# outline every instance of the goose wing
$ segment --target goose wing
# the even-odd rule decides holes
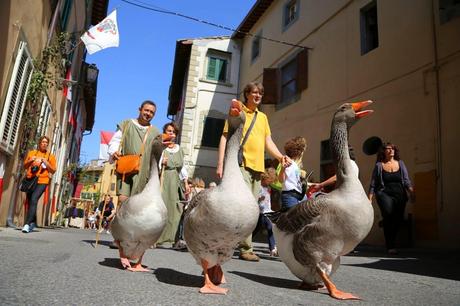
[[[328,195],[322,195],[322,196],[304,201],[287,211],[278,213],[273,219],[270,215],[269,217],[276,225],[279,230],[287,234],[293,234],[293,252],[294,256],[298,262],[306,266],[318,263],[318,256],[320,257],[324,250],[319,250],[323,247],[318,245],[317,239],[324,236],[323,227],[321,224],[328,215]]]
[[[189,203],[185,212],[184,218],[187,218],[190,214],[191,211],[195,208],[199,206],[199,204],[207,200],[209,191],[208,189],[204,189],[195,195]]]
[[[300,203],[294,207],[289,210],[284,212],[280,211],[268,215],[272,222],[275,223],[278,229],[286,233],[290,233],[294,234],[301,230],[312,226],[327,208],[327,195],[319,196],[319,197],[307,200]]]

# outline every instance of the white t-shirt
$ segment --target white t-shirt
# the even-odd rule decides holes
[[[291,165],[286,168],[285,169],[285,175],[286,177],[283,183],[282,190],[283,191],[297,190],[300,194],[302,191],[302,186],[301,182],[300,169],[297,164],[297,163],[293,161]]]
[[[261,213],[265,213],[272,212],[271,205],[270,193],[268,187],[266,187],[262,186],[260,190],[258,201],[259,206],[260,210]]]

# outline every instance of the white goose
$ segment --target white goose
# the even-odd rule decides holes
[[[358,175],[359,170],[355,162],[350,159],[348,149],[348,132],[352,125],[359,119],[372,112],[371,110],[359,111],[364,107],[373,102],[365,101],[352,104],[348,103],[341,106],[334,115],[332,123],[330,140],[337,176],[336,189],[328,194],[302,202],[290,210],[284,213],[275,213],[270,216],[274,224],[274,233],[277,243],[280,257],[294,275],[303,280],[302,287],[309,289],[318,289],[324,283],[331,296],[338,299],[360,299],[352,294],[338,290],[329,278],[338,267],[340,263],[340,256],[348,253],[353,250],[356,245],[364,239],[371,229],[373,222],[373,209],[359,180]]]
[[[159,136],[152,142],[152,155],[150,176],[148,181],[142,192],[131,197],[123,203],[111,225],[112,234],[119,247],[120,260],[123,267],[134,272],[147,272],[149,270],[142,267],[141,262],[146,249],[153,245],[159,238],[165,226],[167,217],[167,210],[165,205],[161,196],[157,162],[157,157],[161,154],[162,146],[161,136]],[[137,260],[136,264],[131,265],[130,260]]]
[[[252,193],[245,183],[238,165],[237,156],[245,120],[241,102],[233,99],[228,120],[229,127],[228,136],[228,141],[226,146],[224,170],[221,184],[212,189],[206,189],[197,194],[192,200],[187,209],[184,222],[184,233],[189,251],[203,270],[205,280],[204,285],[200,290],[201,293],[226,294],[228,289],[216,286],[226,282],[220,265],[231,259],[237,243],[250,235],[256,226],[259,213],[259,208]]]

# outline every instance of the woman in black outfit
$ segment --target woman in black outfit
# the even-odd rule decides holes
[[[368,198],[372,201],[374,193],[383,218],[383,226],[386,245],[389,254],[397,254],[395,247],[396,236],[400,225],[404,217],[405,208],[408,198],[408,191],[413,199],[414,197],[414,190],[411,183],[406,166],[402,160],[400,160],[398,147],[391,143],[384,143],[378,152],[377,161],[373,171]]]

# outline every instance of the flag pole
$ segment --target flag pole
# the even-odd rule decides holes
[[[66,53],[67,55],[72,53],[82,42],[83,44],[83,42],[80,37],[79,40],[77,44],[74,45],[76,46],[74,46],[67,52]]]

